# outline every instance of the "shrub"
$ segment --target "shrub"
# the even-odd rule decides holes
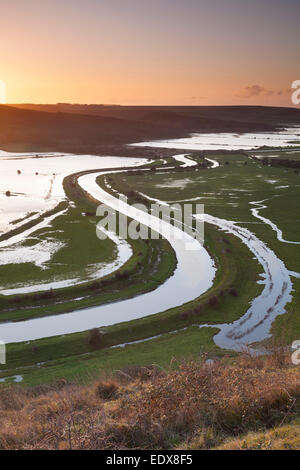
[[[195,307],[193,311],[193,315],[199,315],[203,310],[203,306],[201,305],[199,305]]]
[[[96,386],[96,396],[104,400],[110,400],[116,397],[119,388],[118,384],[114,381],[110,380],[111,381],[100,381]]]
[[[40,293],[35,294],[33,297],[33,299],[38,301],[39,300],[45,300],[53,298],[57,297],[56,296],[55,290],[54,292],[52,288],[48,290]]]
[[[88,344],[94,349],[100,349],[102,346],[102,335],[101,331],[97,328],[92,328],[88,333]]]
[[[229,290],[229,294],[235,297],[239,296],[238,295],[237,290],[234,288],[230,288]]]
[[[129,277],[129,272],[126,270],[122,271],[124,272],[117,271],[116,276],[115,274],[116,279],[128,279]]]
[[[94,281],[90,286],[90,290],[96,290],[100,288],[100,282],[98,281]]]
[[[190,312],[183,312],[181,313],[180,314],[180,319],[185,321],[189,319],[190,315]]]
[[[209,303],[210,307],[215,307],[218,303],[218,298],[216,296],[212,296],[209,300]]]
[[[286,361],[275,362],[269,354],[265,357],[248,355],[236,358],[230,364],[227,357],[207,365],[207,356],[202,356],[200,361],[184,362],[176,365],[175,371],[169,368],[169,372],[163,372],[156,367],[151,372],[151,367],[129,366],[119,371],[122,377],[131,379],[125,385],[117,378],[102,378],[92,385],[85,386],[68,383],[63,379],[53,384],[34,387],[6,386],[0,387],[0,412],[1,416],[0,449],[73,449],[84,450],[159,449],[209,449],[241,434],[242,445],[248,432],[264,431],[287,422],[294,426],[291,430],[299,431],[295,419],[299,416],[300,394],[300,371],[298,367],[290,367],[290,350],[285,357]],[[279,448],[297,447],[294,442],[284,436]],[[142,368],[145,372],[145,381],[139,379]],[[99,400],[116,400],[111,403],[99,403]],[[255,447],[260,448],[260,441],[256,441]]]

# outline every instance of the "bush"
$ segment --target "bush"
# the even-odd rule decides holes
[[[128,279],[129,277],[129,272],[126,270],[122,271],[124,272],[117,271],[116,275],[115,273],[115,277],[117,280]]]
[[[97,384],[96,387],[96,396],[104,400],[110,400],[116,397],[119,388],[118,384],[114,381],[110,381],[102,382],[102,381]]]
[[[190,318],[190,312],[184,312],[180,313],[180,319],[186,321]]]
[[[234,288],[230,288],[229,290],[229,294],[235,297],[239,296],[238,295],[237,290]]]
[[[55,290],[54,292],[52,288],[48,290],[40,293],[38,293],[33,296],[33,299],[37,301],[41,300],[45,300],[55,298],[56,296]]]
[[[209,299],[209,303],[210,307],[215,307],[218,303],[218,298],[215,296],[214,296]]]
[[[96,290],[100,288],[100,283],[99,281],[96,281],[92,282],[92,283],[89,288],[91,289],[89,290]]]
[[[199,315],[203,310],[203,306],[201,305],[199,305],[195,307],[193,311],[193,315]]]
[[[88,344],[94,349],[100,349],[102,346],[102,335],[101,331],[97,328],[92,328],[88,333]]]
[[[51,385],[40,385],[32,388],[8,385],[0,388],[0,412],[1,416],[0,449],[43,449],[114,450],[128,449],[203,449],[214,448],[229,439],[241,435],[241,447],[249,432],[263,432],[285,423],[293,425],[292,430],[298,431],[300,396],[300,369],[290,365],[290,350],[284,360],[274,362],[273,356],[239,356],[229,363],[227,358],[208,364],[206,355],[202,356],[200,361],[177,363],[175,369],[163,372],[155,366],[143,367],[133,365],[119,371],[120,379],[112,377],[102,377],[95,384],[86,386],[68,383],[63,379]],[[279,448],[299,448],[299,444],[284,436]],[[261,449],[259,440],[251,448]],[[111,403],[99,403],[99,400],[116,400]],[[126,384],[121,381],[121,377],[129,378]],[[140,371],[145,379],[140,381]]]

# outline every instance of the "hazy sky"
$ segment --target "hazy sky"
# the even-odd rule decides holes
[[[290,88],[292,81],[300,78],[300,0],[0,0],[0,79],[6,83],[7,102],[25,102],[48,103],[63,102],[139,104],[250,104],[291,105]]]

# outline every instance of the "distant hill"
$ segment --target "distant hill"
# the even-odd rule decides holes
[[[300,109],[283,107],[247,106],[126,106],[98,104],[89,104],[91,105],[82,104],[56,103],[58,104],[23,104],[11,105],[18,108],[52,112],[60,112],[78,114],[85,114],[119,118],[129,120],[141,120],[151,121],[155,119],[167,121],[171,118],[171,122],[176,118],[187,119],[192,120],[202,118],[225,121],[231,121],[277,125],[279,124],[300,123]]]
[[[79,153],[85,152],[94,153],[104,152],[117,153],[124,153],[125,144],[146,140],[183,137],[193,132],[244,132],[273,130],[278,125],[300,124],[300,110],[291,108],[248,107],[241,106],[235,107],[170,107],[94,105],[73,105],[60,103],[56,105],[43,105],[27,104],[8,106],[0,104],[0,147],[19,146],[27,149],[69,151]]]

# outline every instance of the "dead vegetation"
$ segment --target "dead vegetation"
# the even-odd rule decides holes
[[[147,367],[130,366],[110,376],[102,377],[95,383],[86,386],[67,383],[62,380],[51,386],[41,386],[30,388],[18,386],[2,386],[0,393],[0,449],[116,449],[151,448],[208,449],[220,446],[227,448],[243,448],[241,437],[250,433],[254,443],[253,432],[263,436],[274,431],[275,427],[285,426],[298,416],[300,400],[300,368],[291,366],[289,354],[282,350],[274,353],[264,357],[256,357],[246,354],[236,359],[234,363],[228,359],[207,362],[205,356],[196,362],[181,363],[174,371],[174,363],[167,372],[155,366]]]

